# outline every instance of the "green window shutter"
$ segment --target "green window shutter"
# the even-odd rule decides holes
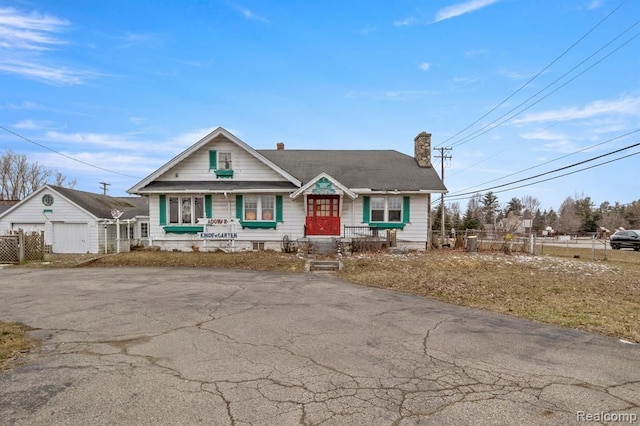
[[[281,195],[277,195],[275,204],[276,208],[276,220],[279,224],[283,222],[283,198]]]
[[[159,195],[159,224],[162,225],[166,225],[166,195],[162,194],[163,195]]]
[[[363,222],[366,223],[370,222],[370,197],[368,196],[364,196],[363,199]]]
[[[212,196],[211,194],[205,194],[205,214],[206,218],[212,218],[212,209],[213,205]]]
[[[243,218],[243,196],[241,195],[236,195],[236,218],[242,220]]]
[[[404,198],[403,196],[403,223],[409,223],[410,221],[410,198],[409,196],[405,196]]]
[[[215,150],[210,150],[209,153],[209,167],[212,171],[213,170],[217,169],[217,151]]]

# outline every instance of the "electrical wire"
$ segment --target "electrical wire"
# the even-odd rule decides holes
[[[522,188],[549,181],[553,180],[573,174],[598,167],[624,159],[640,154],[640,152],[636,152],[624,156],[601,163],[570,172],[556,176],[537,181],[532,183],[522,185],[497,191],[493,191],[493,193],[500,193]],[[454,198],[448,201],[455,201],[467,199],[471,199],[476,193],[468,197]]]
[[[115,174],[126,177],[137,179],[141,179],[140,177],[129,175],[119,172],[107,169],[78,159],[66,154],[60,152],[46,146],[40,143],[36,142],[13,131],[5,127],[0,125],[0,129],[1,129],[15,136],[49,151],[64,157],[71,160],[93,168],[110,173]]]
[[[594,148],[627,136],[640,132],[640,128],[631,131],[626,133],[593,145],[588,146],[580,150],[564,155],[542,163],[505,175],[498,178],[494,179],[469,187],[459,190],[464,191],[481,186],[507,178],[545,165],[571,156]],[[450,196],[456,196],[455,192],[454,194],[450,194]],[[456,174],[451,174],[450,177],[454,176]]]
[[[515,91],[500,102],[476,120],[452,136],[448,138],[442,143],[443,145],[455,138],[479,122],[484,118],[493,112],[526,87],[564,56],[595,30],[622,7],[629,0],[623,0],[621,3],[582,36],[558,56]]]
[[[634,27],[640,23],[640,20],[638,20],[608,43],[552,82],[519,104],[484,126],[468,135],[457,142],[451,145],[451,147],[456,147],[469,142],[483,135],[509,121],[540,102],[567,85],[591,69],[632,41],[640,35],[640,33],[638,33],[606,55],[551,92],[525,108],[510,116],[506,119],[496,124],[495,123],[536,97],[552,86],[599,53]],[[488,130],[483,132],[484,128]]]

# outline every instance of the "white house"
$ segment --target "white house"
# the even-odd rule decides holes
[[[425,249],[429,236],[430,194],[446,192],[446,188],[431,165],[431,135],[422,131],[414,140],[415,157],[411,157],[394,150],[285,150],[282,142],[273,150],[256,150],[223,128],[217,128],[128,190],[128,193],[149,197],[150,243],[166,250],[187,250],[196,246],[201,249],[223,248],[233,250],[256,249],[280,249],[283,239],[346,238],[361,231],[396,230],[397,245],[417,249]]]
[[[21,229],[26,232],[45,232],[45,245],[52,253],[101,253],[121,251],[129,251],[131,245],[144,245],[148,238],[149,223],[148,212],[148,200],[144,197],[114,197],[50,185],[46,185],[0,214],[0,235]]]

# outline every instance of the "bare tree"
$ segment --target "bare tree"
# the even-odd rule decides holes
[[[523,214],[529,218],[531,218],[540,207],[540,202],[537,198],[528,195],[521,197],[521,202],[523,210]]]
[[[15,154],[12,150],[7,150],[0,158],[0,199],[7,200],[21,200],[30,194],[46,184],[49,179],[54,175],[54,171],[36,162],[29,162],[25,154]],[[66,177],[59,172],[55,172],[55,180],[56,184],[64,184]],[[73,187],[76,183],[75,179],[64,186]]]
[[[554,227],[558,233],[566,233],[577,232],[581,226],[581,219],[576,210],[576,201],[571,197],[567,197],[560,207],[558,218]]]

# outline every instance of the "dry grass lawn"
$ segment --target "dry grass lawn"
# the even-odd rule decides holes
[[[538,321],[614,336],[640,343],[640,253],[629,251],[608,252],[606,261],[590,260],[593,254],[587,249],[570,249],[545,247],[545,251],[556,256],[547,255],[533,256],[522,254],[507,255],[495,252],[468,253],[460,251],[434,251],[424,254],[362,256],[345,259],[345,269],[339,273],[345,279],[362,285],[393,289],[434,298],[451,303],[479,308]]]
[[[32,348],[36,346],[36,342],[28,337],[27,332],[31,329],[25,325],[14,323],[4,323],[0,322],[0,371],[8,368],[9,362],[15,360],[22,353],[27,352]]]

